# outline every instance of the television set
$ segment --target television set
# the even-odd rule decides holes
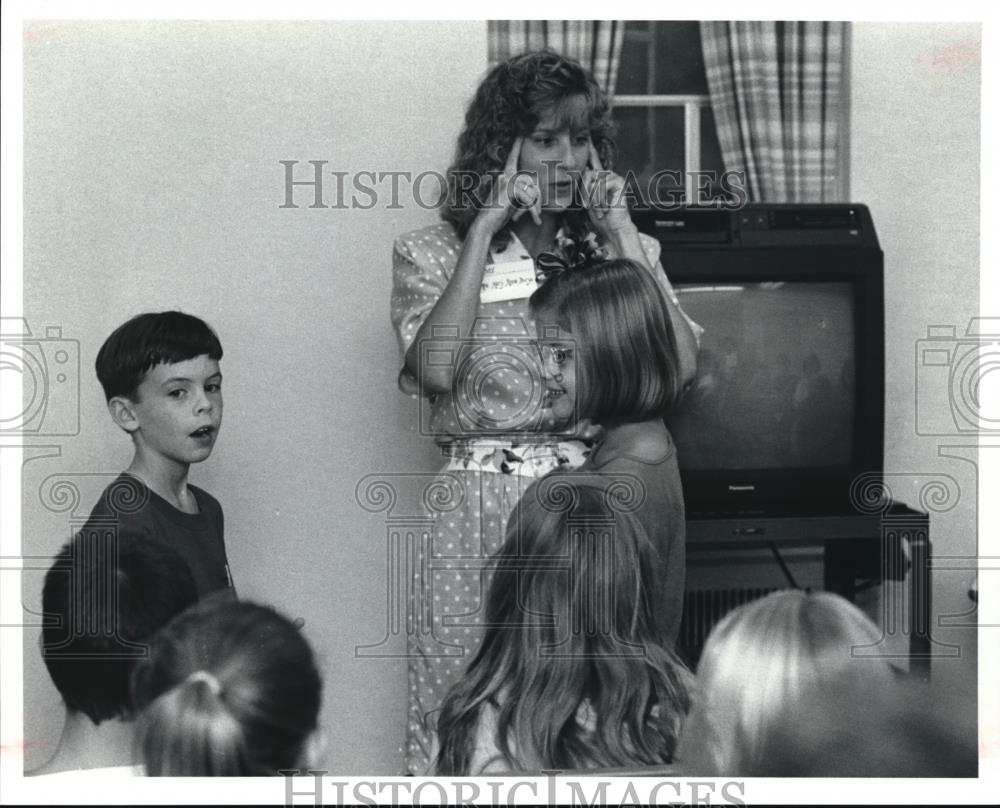
[[[858,512],[852,500],[852,485],[861,474],[883,473],[884,383],[883,257],[869,212],[864,205],[751,205],[735,210],[696,208],[666,209],[651,207],[632,211],[639,229],[660,239],[662,263],[686,313],[702,327],[697,377],[683,399],[665,419],[677,445],[688,519],[844,515]]]

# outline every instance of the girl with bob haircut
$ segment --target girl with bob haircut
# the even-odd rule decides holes
[[[784,762],[772,759],[774,750],[782,747],[781,737],[789,722],[798,723],[817,698],[838,699],[844,709],[865,692],[891,687],[895,678],[890,663],[873,651],[883,635],[861,610],[839,595],[827,592],[813,593],[785,589],[739,607],[724,617],[710,634],[698,665],[694,704],[683,732],[678,753],[680,769],[685,776],[778,776]]]
[[[660,287],[668,302],[682,381],[695,376],[697,327],[682,314],[660,264],[658,240],[637,232],[625,200],[625,180],[610,170],[615,152],[608,96],[580,63],[550,50],[520,54],[490,69],[469,103],[441,202],[442,222],[400,236],[394,243],[391,318],[403,359],[398,385],[405,394],[423,397],[418,413],[422,433],[433,436],[444,456],[443,483],[460,491],[456,506],[443,512],[428,508],[434,521],[431,544],[416,551],[436,557],[434,574],[424,588],[451,586],[439,601],[417,586],[408,606],[413,619],[423,625],[426,600],[431,628],[408,635],[409,716],[405,752],[408,772],[424,775],[433,760],[435,739],[428,720],[481,641],[482,571],[464,568],[446,569],[442,558],[488,558],[500,549],[511,510],[529,484],[555,468],[575,468],[583,462],[591,434],[545,398],[537,360],[529,346],[533,335],[527,297],[547,274],[545,261],[571,261],[578,252],[601,250],[611,257],[634,259]],[[461,655],[442,654],[442,645],[462,647]],[[502,273],[503,285],[488,283]]]
[[[137,705],[142,711],[137,722],[136,741],[140,757],[149,776],[274,776],[281,771],[313,767],[318,746],[317,718],[321,699],[321,681],[309,643],[290,621],[267,606],[207,598],[173,620],[152,642],[148,658],[137,668],[132,681]]]
[[[575,398],[576,416],[610,428],[614,424],[659,419],[672,407],[680,392],[681,382],[674,332],[662,290],[650,273],[628,258],[592,262],[578,269],[561,272],[541,286],[530,298],[530,308],[543,332],[541,343],[545,359],[556,360],[553,374],[564,374],[566,362],[575,358]],[[543,328],[553,326],[548,333],[547,339]]]
[[[451,690],[439,714],[437,775],[468,776],[499,772],[666,764],[671,761],[681,719],[688,706],[689,671],[660,639],[653,608],[656,551],[640,521],[619,506],[604,489],[584,484],[572,473],[554,472],[527,492],[512,516],[505,543],[495,558],[494,577],[487,596],[485,637],[465,676]]]
[[[600,439],[578,471],[607,486],[626,485],[629,499],[636,503],[635,513],[656,549],[657,585],[651,593],[662,642],[672,647],[680,628],[685,578],[685,512],[675,444],[662,419],[678,397],[683,383],[667,302],[658,284],[644,267],[629,259],[590,260],[559,272],[540,287],[529,300],[543,357],[543,368],[552,408],[563,415],[590,420],[602,428]]]

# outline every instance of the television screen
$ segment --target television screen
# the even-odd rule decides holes
[[[732,469],[786,469],[849,466],[853,461],[856,401],[854,285],[845,281],[713,282],[686,282],[674,284],[685,312],[705,329],[700,348],[698,375],[690,391],[666,420],[676,443],[681,471]]]

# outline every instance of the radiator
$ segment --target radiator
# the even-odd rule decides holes
[[[716,624],[732,609],[773,592],[777,588],[732,588],[726,589],[688,591],[685,595],[683,615],[676,649],[693,670],[696,665],[708,635]]]

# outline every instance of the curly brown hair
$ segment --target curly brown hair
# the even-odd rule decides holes
[[[447,173],[448,182],[442,207],[442,218],[454,226],[463,240],[484,201],[488,198],[494,177],[503,171],[506,160],[516,138],[532,132],[544,114],[553,111],[561,118],[571,115],[582,105],[570,102],[582,99],[592,140],[605,168],[611,168],[615,151],[615,125],[612,120],[607,96],[590,73],[577,61],[550,50],[540,50],[515,56],[491,69],[479,86],[466,112],[464,129],[459,136],[455,159]],[[571,211],[567,216],[569,229],[577,232],[585,225],[583,213]]]

